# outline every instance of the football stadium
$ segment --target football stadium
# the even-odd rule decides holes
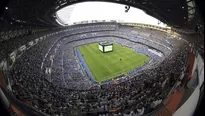
[[[149,0],[122,0],[112,1],[108,0],[102,1],[56,0],[37,0],[33,1],[29,0],[13,0],[3,5],[3,12],[0,12],[0,106],[4,106],[0,110],[0,115],[5,116],[9,115],[14,116],[199,116],[198,111],[201,107],[201,101],[203,101],[204,81],[204,23],[195,0],[177,0],[165,1],[161,0],[157,1]]]

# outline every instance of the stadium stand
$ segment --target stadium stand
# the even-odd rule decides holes
[[[203,85],[202,70],[204,65],[200,58],[201,54],[203,58],[204,49],[203,40],[203,21],[199,20],[199,15],[194,6],[193,0],[188,1],[184,0],[180,1],[172,0],[167,3],[160,1],[135,1],[131,0],[125,1],[120,0],[115,2],[129,5],[141,8],[149,14],[165,22],[171,26],[170,33],[168,33],[168,29],[146,24],[135,24],[139,27],[127,24],[122,24],[115,22],[97,22],[90,24],[85,24],[87,21],[82,24],[77,24],[60,28],[55,19],[55,12],[65,6],[80,2],[77,0],[54,0],[32,1],[28,2],[24,0],[20,1],[12,0],[9,5],[5,7],[5,11],[0,20],[0,78],[0,96],[9,111],[12,115],[41,116],[45,116],[49,115],[53,116],[82,115],[93,116],[97,115],[102,116],[107,116],[112,115],[121,116],[146,115],[144,116],[157,115],[173,115],[186,102],[190,101],[186,94],[191,95],[196,90],[202,93]],[[133,70],[127,73],[101,83],[94,82],[89,71],[79,53],[74,49],[78,46],[95,42],[105,41],[110,39],[111,41],[145,55],[149,57],[149,61],[141,67]],[[198,70],[200,76],[192,76]],[[175,37],[173,35],[176,33],[181,33]],[[175,16],[177,11],[179,16]],[[178,96],[175,100],[173,96]],[[196,27],[196,31],[192,29]],[[193,42],[192,38],[196,38]]]
[[[117,35],[114,37],[109,37],[109,30],[107,30],[102,25],[102,29],[98,27],[98,30],[105,30],[105,32],[100,32],[96,31],[91,33],[89,32],[79,32],[75,34],[71,31],[69,36],[68,30],[62,30],[57,33],[52,34],[49,38],[46,38],[27,50],[17,59],[12,68],[7,74],[9,78],[13,95],[22,102],[40,111],[50,115],[66,115],[67,111],[72,111],[78,108],[77,112],[88,115],[103,114],[117,114],[121,115],[132,114],[136,114],[141,115],[149,113],[159,106],[169,93],[169,91],[179,76],[179,70],[183,71],[184,62],[188,53],[186,52],[187,44],[182,41],[176,40],[174,41],[181,42],[180,44],[173,44],[175,45],[179,45],[181,49],[173,49],[176,47],[172,47],[172,51],[169,56],[166,54],[161,60],[156,60],[159,58],[149,52],[148,53],[149,42],[139,41],[132,39],[128,36],[122,35],[124,37]],[[145,68],[133,70],[138,72],[134,74],[129,74],[133,78],[120,79],[123,77],[121,76],[117,78],[118,85],[117,86],[114,80],[102,86],[103,90],[99,87],[93,89],[93,86],[101,86],[92,83],[86,75],[83,76],[83,69],[81,69],[82,57],[79,58],[80,53],[74,50],[75,47],[83,44],[92,43],[98,41],[103,41],[105,40],[112,40],[120,44],[127,46],[129,46],[137,51],[142,50],[142,53],[146,53],[154,60],[159,61],[163,63],[158,63],[158,67],[154,67],[148,63]],[[162,51],[165,49],[169,51],[166,47],[163,48],[154,46],[156,50]],[[66,54],[67,61],[65,60],[63,54]],[[165,39],[160,41],[166,43],[166,39]],[[116,32],[119,30],[111,30]],[[56,41],[56,37],[60,39]],[[66,52],[62,50],[66,48]],[[81,63],[77,62],[79,59]],[[51,71],[48,70],[50,66]],[[95,32],[95,35],[91,34]],[[43,65],[41,64],[43,59]],[[86,67],[84,63],[84,68]],[[147,44],[140,44],[145,43]]]

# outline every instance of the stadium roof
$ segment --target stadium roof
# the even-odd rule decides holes
[[[81,2],[90,1],[88,0],[30,0],[28,3],[28,0],[13,0],[9,2],[9,3],[5,8],[4,12],[1,19],[2,20],[6,21],[12,24],[19,23],[27,24],[31,25],[54,26],[60,26],[56,21],[56,17],[55,13],[62,8],[69,5]],[[91,0],[94,1],[98,1],[113,2],[127,5],[131,6],[136,7],[143,10],[148,14],[158,19],[162,22],[167,24],[175,28],[192,29],[196,25],[196,21],[195,20],[198,15],[196,13],[195,5],[193,1],[194,0]]]

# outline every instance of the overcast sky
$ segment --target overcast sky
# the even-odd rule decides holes
[[[146,24],[158,25],[158,20],[155,18],[148,15],[143,11],[142,10],[131,7],[128,13],[125,12],[125,5],[118,4],[114,3],[100,2],[83,2],[85,3],[80,3],[70,6],[64,8],[57,12],[57,14],[60,18],[63,21],[69,24],[74,24],[72,23],[77,22],[91,20],[122,20],[125,22],[143,23]],[[165,27],[165,26],[162,22],[159,26]]]

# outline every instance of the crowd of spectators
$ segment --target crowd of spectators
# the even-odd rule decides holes
[[[65,115],[69,111],[75,109],[81,109],[78,111],[88,115],[105,114],[109,114],[111,113],[121,115],[128,114],[126,115],[136,114],[141,115],[146,114],[154,110],[158,106],[162,103],[168,93],[170,88],[172,87],[179,76],[184,67],[187,55],[186,52],[180,50],[181,52],[172,57],[167,59],[158,67],[153,69],[145,70],[137,76],[115,86],[111,86],[107,89],[97,89],[85,91],[76,91],[63,88],[53,85],[45,80],[41,77],[37,77],[34,70],[30,72],[29,79],[27,74],[21,76],[21,78],[13,78],[12,84],[13,92],[17,99],[21,100],[23,102],[30,101],[32,106],[37,109],[48,114],[53,115]],[[18,72],[14,72],[13,75],[18,75]],[[28,67],[24,67],[29,71]]]
[[[184,68],[188,54],[186,44],[177,39],[177,45],[170,47],[171,51],[161,45],[158,45],[146,39],[136,39],[134,35],[130,35],[124,34],[117,30],[116,27],[111,25],[112,26],[103,26],[102,30],[100,26],[92,27],[88,27],[93,29],[92,33],[82,31],[90,29],[78,27],[78,30],[73,29],[68,32],[57,35],[44,40],[25,52],[15,63],[12,69],[6,73],[8,73],[13,95],[22,102],[40,111],[53,116],[57,116],[66,115],[73,111],[87,115],[109,115],[111,114],[119,116],[128,116],[148,114],[161,105],[168,94],[171,88],[177,80]],[[95,42],[105,41],[106,40],[111,40],[115,42],[129,47],[136,51],[140,49],[154,60],[153,62],[159,61],[148,66],[141,71],[135,76],[131,78],[126,78],[126,80],[116,85],[108,85],[108,88],[102,89],[100,86],[96,88],[87,90],[93,84],[86,75],[79,62],[75,54],[74,47],[84,44]],[[154,54],[150,54],[143,50],[147,47],[147,44],[163,53],[166,52],[165,56],[160,60],[151,56]],[[174,41],[165,39],[164,41],[167,45],[167,41]],[[112,37],[105,37],[111,33]],[[162,40],[156,40],[163,44]],[[98,32],[94,32],[97,28],[99,32]],[[129,37],[132,39],[123,39]],[[57,37],[62,39],[56,40]],[[117,38],[122,35],[124,37]],[[115,31],[117,32],[108,32],[110,31]]]

